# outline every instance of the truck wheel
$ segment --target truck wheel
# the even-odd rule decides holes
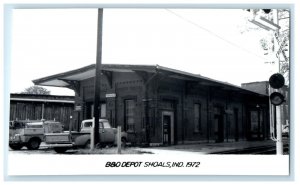
[[[27,148],[30,150],[35,150],[39,149],[39,148],[41,141],[39,139],[33,138],[34,139],[30,139],[27,144]]]
[[[18,144],[9,144],[9,147],[14,150],[20,150],[23,146],[24,145]]]
[[[61,147],[54,147],[53,150],[54,148],[55,152],[59,153],[63,153],[67,151],[68,149],[69,148]]]
[[[127,141],[125,137],[122,137],[121,140],[121,146],[124,147],[126,146],[126,143]]]
[[[84,146],[84,149],[90,149],[91,145],[91,141],[89,139]]]

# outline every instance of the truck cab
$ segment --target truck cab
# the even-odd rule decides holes
[[[117,130],[116,129],[111,127],[110,123],[105,119],[100,119],[99,122],[99,131],[100,141],[104,143],[114,143],[115,139],[115,134],[116,136]],[[93,126],[93,119],[88,119],[90,120],[83,120],[81,126],[81,133],[86,133],[90,134],[92,126]]]
[[[62,153],[69,149],[76,148],[87,148],[90,146],[90,142],[92,129],[94,127],[94,123],[93,119],[89,119],[87,120],[83,120],[81,123],[80,131],[78,132],[74,131],[70,132],[59,133],[45,134],[45,141],[48,146],[48,147],[52,148],[58,153]],[[116,144],[117,130],[117,129],[112,127],[107,119],[100,119],[99,122],[99,127],[100,145],[104,146],[105,145],[112,145]],[[127,139],[127,134],[123,131],[121,134],[121,139],[123,143],[126,143]]]

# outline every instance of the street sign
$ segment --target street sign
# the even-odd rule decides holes
[[[105,97],[108,98],[115,98],[116,97],[116,93],[112,93],[110,94],[106,94]]]
[[[79,105],[78,105],[76,106],[75,107],[75,111],[81,111],[82,109],[83,108]]]

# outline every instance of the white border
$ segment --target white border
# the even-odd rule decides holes
[[[16,161],[20,160],[21,158],[19,155],[16,160],[14,157],[7,159],[7,152],[8,148],[9,147],[5,146],[0,148],[2,149],[0,150],[4,149],[4,157],[2,161],[4,161],[4,178],[7,180],[12,179],[7,177],[7,175],[15,173],[20,173],[18,174],[24,173],[24,170],[14,170],[14,168],[19,167],[24,165],[21,163],[18,163],[16,167],[14,165]],[[9,101],[6,99],[10,96],[7,96],[8,92],[9,92],[7,88],[9,88],[9,80],[7,76],[5,76],[5,80],[1,78],[1,82],[4,82],[0,87],[5,87],[4,90],[4,96],[1,96],[0,100],[5,105],[0,107],[4,109],[1,112],[1,116],[0,117],[4,118],[4,122],[8,120],[6,118],[5,116],[7,112],[7,110],[3,107],[7,107]],[[46,3],[61,3],[59,4],[68,3],[108,3],[112,4],[117,3],[125,3],[121,1],[103,1],[91,0],[83,2],[78,1],[74,0],[73,1],[69,0],[63,0],[59,1],[55,0],[54,1],[48,2]],[[186,2],[178,1],[162,1],[164,2],[160,1],[130,1],[130,3],[155,3],[166,4],[170,3],[177,4],[175,3],[185,4],[189,4],[190,2],[184,1]],[[51,172],[51,162],[47,160],[48,163],[44,163],[44,165],[41,164],[46,160],[43,160],[38,163],[34,163],[41,165],[39,166],[30,166],[32,167],[30,171],[33,171],[39,169],[47,169]],[[294,172],[297,165],[295,163],[294,165],[296,154],[296,150],[295,152],[293,148],[292,151],[292,159],[290,168],[292,169],[291,172],[292,172],[291,177],[289,180],[296,183],[296,182],[293,177],[295,177],[295,176]],[[268,162],[270,162],[270,169],[277,169],[282,165],[280,165],[282,161],[281,160],[285,161],[287,159],[272,158],[271,156],[272,160]],[[253,1],[250,2],[252,3],[263,4],[270,3],[268,4],[281,3],[291,3],[296,5],[296,1],[290,0],[282,2],[280,1],[264,1],[264,2],[257,0]],[[293,82],[294,87],[292,90],[291,94],[294,101],[295,103],[297,99],[295,95],[297,90],[298,90],[294,80]],[[249,162],[248,165],[253,165],[252,160],[256,160],[251,158],[254,156],[245,156],[244,160]],[[227,157],[222,156],[220,157],[222,161],[225,162],[225,160],[222,160],[228,157],[228,160],[233,160],[229,158],[231,158],[237,159],[241,156],[226,156]],[[3,5],[6,3],[23,3],[25,2],[19,0],[17,1],[4,0],[3,2],[2,0]],[[223,3],[225,2],[219,0],[217,1],[213,0],[215,1],[205,2],[203,3],[209,3],[211,4],[210,8],[215,3],[218,7],[218,3]],[[295,68],[291,70],[293,72],[292,77],[296,78],[297,74],[295,73],[297,66],[298,65],[294,63],[292,67],[296,67]],[[30,1],[30,3],[36,3],[40,4],[44,6],[47,6],[39,0],[32,0],[34,1]],[[217,159],[212,159],[215,157],[209,156],[203,156],[203,158],[201,157],[203,161],[202,163],[206,163],[206,157],[213,157],[209,160],[219,160]],[[291,106],[292,110],[292,114],[294,113],[293,110],[299,110],[295,108],[298,106],[292,102]],[[257,156],[259,157],[258,161],[263,163],[267,165],[265,162],[269,160],[265,159],[267,160],[260,160],[264,157]],[[3,137],[7,136],[6,132],[4,131],[8,130],[1,124],[1,127],[4,132]],[[3,69],[9,69],[9,64],[5,63],[4,64],[6,65],[2,65]],[[293,119],[295,124],[297,122],[298,118],[292,115],[291,119]],[[297,137],[295,134],[295,138],[291,144],[295,147],[295,141],[297,141]],[[242,2],[238,1],[232,1],[228,3],[234,3],[239,4]],[[299,12],[295,11],[296,16],[295,14],[293,17],[299,17]],[[285,168],[286,168],[285,164],[287,163],[283,162],[284,172],[282,173],[286,173]],[[220,162],[213,164],[216,165],[222,165],[223,163],[219,161]],[[75,166],[76,168],[75,172],[76,171],[82,167],[80,166]],[[256,168],[252,169],[253,171],[257,170],[259,171],[260,169],[256,167]],[[192,3],[199,3],[199,1],[193,1]],[[3,9],[1,9],[2,16],[4,14]],[[294,130],[296,130],[297,125],[294,125]],[[36,158],[38,157],[33,155],[28,158],[34,157]],[[64,168],[62,167],[67,165],[59,165],[59,167]],[[58,157],[62,159],[57,159],[60,160],[64,160],[63,157]],[[297,44],[293,41],[291,42],[294,43],[294,47]],[[270,180],[270,178],[265,177],[266,180]],[[295,131],[294,133],[292,130],[292,136],[294,136]],[[240,174],[242,169],[239,169],[241,170],[235,169],[238,170]],[[240,179],[240,180],[247,179],[246,177]],[[214,172],[216,176],[217,175],[216,171],[211,171]],[[13,160],[14,162],[10,162],[8,161]],[[294,54],[295,56],[295,51],[293,48]],[[8,166],[7,164],[14,164]],[[204,1],[200,1],[201,4]],[[278,166],[274,165],[278,163]],[[173,177],[174,180],[177,177]],[[48,178],[44,178],[45,181]],[[3,143],[5,143],[5,138]],[[277,179],[275,178],[271,178],[272,179]],[[122,157],[126,157],[124,156],[122,155]],[[171,179],[173,178],[169,178],[169,180]],[[282,182],[278,183],[282,184]],[[3,19],[0,20],[3,21]],[[2,74],[1,77],[3,77]],[[297,147],[294,148],[297,149]],[[34,177],[37,178],[37,176]],[[222,179],[222,177],[219,178]],[[296,32],[295,30],[294,33]],[[294,39],[293,37],[292,40]],[[69,157],[71,156],[66,156]],[[26,161],[27,162],[30,160]],[[64,169],[67,170],[69,169]],[[186,173],[189,174],[191,173]],[[214,179],[216,178],[215,176]]]
[[[274,155],[269,156],[267,155],[222,155],[204,155],[188,154],[186,153],[182,155],[179,154],[170,156],[153,154],[141,155],[57,155],[14,155],[9,155],[8,159],[8,175],[93,175],[260,175],[280,175],[285,176],[289,175],[289,156],[287,155],[280,156]],[[118,162],[122,165],[119,167],[106,167],[106,163]],[[183,164],[183,167],[167,167],[168,162],[171,164],[175,162]],[[186,167],[187,162],[196,162],[198,165],[194,167]],[[127,162],[136,162],[130,166],[125,166]],[[148,164],[152,162],[157,162],[154,167]],[[157,166],[159,162],[166,167]]]

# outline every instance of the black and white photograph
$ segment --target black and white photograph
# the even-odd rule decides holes
[[[52,5],[40,7],[15,6],[9,11],[9,60],[4,64],[7,66],[6,79],[8,87],[8,105],[5,117],[7,160],[7,174],[14,176],[39,175],[273,175],[290,176],[291,129],[293,123],[290,118],[291,61],[291,37],[293,25],[291,5],[283,5],[273,6],[238,6],[213,8],[213,6],[180,7],[168,6],[139,7],[129,6],[96,6],[82,5],[56,7]]]

